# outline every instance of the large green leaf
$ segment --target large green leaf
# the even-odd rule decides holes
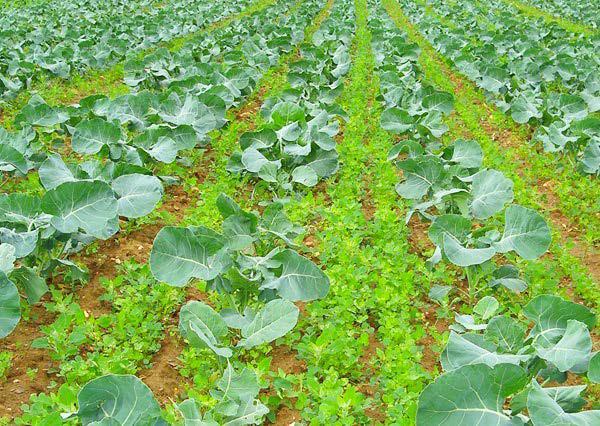
[[[272,260],[279,262],[282,266],[282,271],[279,277],[265,283],[262,288],[275,289],[281,297],[290,301],[309,301],[326,297],[329,290],[329,278],[313,262],[305,258],[294,251],[286,249],[273,256]]]
[[[228,358],[232,356],[232,352],[230,348],[222,347],[221,340],[227,336],[228,330],[227,326],[222,317],[209,306],[200,301],[190,301],[180,310],[179,319],[179,326],[180,332],[184,338],[188,340],[192,346],[202,348],[207,347],[214,351],[217,355]]]
[[[492,367],[498,364],[513,364],[518,365],[522,362],[526,361],[531,357],[528,355],[499,354],[492,343],[483,339],[480,335],[471,334],[461,335],[454,332],[451,332],[448,342],[441,356],[441,363],[444,370],[449,371],[459,368],[465,365],[478,364],[485,364]]]
[[[225,240],[217,234],[209,230],[203,233],[199,233],[190,228],[165,227],[156,235],[150,257],[150,265],[153,275],[159,280],[174,286],[184,286],[192,278],[207,280],[213,279],[226,270],[228,266],[228,257],[224,252]]]
[[[21,152],[10,146],[4,144],[0,144],[0,170],[7,170],[6,166],[10,166],[9,169],[13,168],[17,170],[22,174],[27,174],[29,169],[27,161]]]
[[[395,133],[401,134],[411,129],[415,123],[415,119],[407,112],[398,108],[390,108],[381,113],[381,127],[386,130]]]
[[[534,340],[533,346],[534,346],[538,355],[549,363],[557,367],[559,371],[564,372],[568,371],[578,364],[586,363],[590,358],[592,347],[592,341],[589,330],[585,324],[576,320],[569,320],[563,335],[560,340],[550,345],[545,337]]]
[[[41,201],[39,197],[31,195],[14,192],[16,193],[4,194],[0,194],[0,221],[5,222],[21,224],[26,225],[28,228],[42,212],[41,207]]]
[[[577,413],[569,413],[565,412],[558,402],[549,396],[534,379],[531,383],[531,388],[528,393],[527,406],[531,421],[534,426],[563,425],[582,426],[592,426],[600,424],[600,410],[585,411]]]
[[[513,182],[504,176],[501,172],[494,170],[482,170],[473,176],[471,192],[472,199],[470,203],[470,209],[473,216],[479,219],[486,219],[492,216],[501,210],[508,203],[512,201],[513,197]]]
[[[42,210],[46,213],[52,215],[51,224],[62,233],[72,233],[77,232],[81,229],[91,235],[101,238],[105,235],[106,230],[111,226],[110,222],[117,218],[117,202],[114,192],[104,181],[79,181],[75,182],[66,182],[47,192],[42,199]]]
[[[588,377],[591,382],[596,383],[600,383],[600,352],[597,352],[590,360],[588,370]]]
[[[448,233],[443,233],[443,250],[449,261],[457,265],[463,267],[481,264],[491,259],[497,251],[493,248],[466,248],[453,236]]]
[[[486,340],[493,343],[502,353],[516,353],[523,347],[525,340],[525,330],[515,319],[505,316],[496,316],[489,321],[485,330],[484,335]]]
[[[155,426],[160,420],[161,410],[150,389],[139,379],[132,375],[114,375],[110,374],[95,379],[87,383],[78,394],[79,409],[77,415],[84,425],[95,425],[99,424],[106,425],[135,426]]]
[[[483,152],[480,146],[476,141],[460,139],[453,144],[453,152],[450,160],[466,168],[478,168],[481,166],[483,157]]]
[[[21,317],[20,306],[20,297],[17,289],[15,285],[7,276],[4,272],[0,271],[0,338],[3,338],[10,334],[16,327]]]
[[[503,412],[503,405],[506,397],[523,386],[527,379],[525,372],[521,367],[510,364],[500,364],[492,368],[484,364],[468,365],[442,375],[424,389],[419,398],[416,422],[417,426],[431,426],[435,425],[454,426],[479,425],[514,426],[524,423],[510,417]]]
[[[52,153],[48,157],[41,165],[38,171],[38,174],[43,186],[47,191],[55,188],[61,184],[67,182],[77,181],[73,173],[62,159],[60,155]]]
[[[427,156],[416,159],[407,159],[398,165],[404,171],[405,181],[396,185],[396,190],[399,195],[405,198],[412,199],[419,199],[426,195],[431,188],[443,182],[446,176],[443,166],[439,158],[431,156]]]
[[[283,336],[293,329],[297,322],[299,313],[299,309],[291,302],[283,299],[276,299],[267,303],[262,310],[258,312],[253,320],[241,330],[243,339],[238,344],[238,346],[249,348],[273,341],[278,338]]]
[[[241,372],[237,373],[229,363],[221,378],[215,383],[220,392],[213,392],[220,400],[229,400],[242,401],[255,398],[260,393],[260,386],[255,372],[249,368],[244,368]]]
[[[154,176],[143,175],[138,173],[121,176],[112,182],[111,186],[118,198],[118,215],[130,218],[137,218],[145,216],[152,212],[156,205],[162,197],[163,193],[163,187],[159,179]]]
[[[531,300],[524,308],[523,312],[526,317],[535,323],[534,327],[530,330],[530,336],[536,339],[540,345],[547,347],[551,346],[562,337],[570,320],[576,320],[585,324],[590,330],[593,329],[596,323],[596,316],[586,307],[573,302],[567,301],[557,296],[551,295],[540,295]]]
[[[495,244],[495,248],[500,252],[505,253],[514,250],[522,257],[529,260],[538,258],[546,252],[551,242],[551,235],[549,227],[543,218],[534,210],[517,205],[512,205],[507,208],[505,215],[505,228],[501,240]]]
[[[103,146],[116,144],[121,140],[122,136],[120,127],[105,120],[99,118],[95,118],[90,120],[84,120],[77,125],[73,134],[71,143],[74,151],[81,154],[94,154],[99,152]]]

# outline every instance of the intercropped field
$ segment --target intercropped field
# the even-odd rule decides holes
[[[600,343],[596,316],[600,295],[600,4],[592,0],[207,0],[5,0],[0,5],[0,425],[405,425],[431,426],[446,425],[600,425]]]

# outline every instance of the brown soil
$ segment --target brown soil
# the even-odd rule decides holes
[[[191,381],[180,375],[178,369],[180,365],[179,357],[183,348],[181,340],[171,336],[167,336],[163,341],[160,349],[154,356],[152,360],[152,366],[139,372],[138,375],[153,392],[158,401],[164,406],[168,405],[171,401],[185,398],[186,387],[191,386]]]
[[[281,370],[286,374],[300,374],[307,371],[307,367],[306,362],[297,358],[297,352],[288,346],[286,345],[280,345],[278,346],[274,346],[269,355],[272,357],[271,366],[271,370],[274,372]]]
[[[285,407],[280,408],[277,413],[275,421],[272,423],[266,423],[271,424],[275,426],[288,426],[300,421],[301,419],[301,415],[299,411],[292,408],[287,407],[283,406]]]
[[[128,260],[133,259],[139,263],[145,263],[148,259],[154,238],[160,229],[161,225],[150,225],[126,235],[118,235],[108,240],[100,242],[97,253],[93,256],[83,256],[78,260],[84,263],[90,271],[90,282],[77,291],[80,305],[84,311],[96,317],[110,312],[110,304],[98,299],[104,293],[104,289],[100,283],[100,277],[113,278],[117,273],[117,266]]]
[[[435,249],[434,245],[429,238],[428,231],[430,223],[423,221],[418,214],[414,214],[411,218],[408,224],[411,231],[409,237],[408,236],[410,245],[409,251],[413,253],[421,255],[427,251]]]
[[[0,416],[14,417],[21,414],[20,406],[28,401],[31,394],[45,392],[52,381],[60,382],[60,380],[53,372],[57,367],[56,362],[51,359],[49,351],[42,349],[34,349],[30,347],[33,340],[43,336],[39,327],[52,323],[54,319],[54,315],[48,312],[42,306],[34,306],[31,310],[31,320],[22,320],[12,334],[0,341],[0,351],[10,351],[13,355],[12,363],[5,380],[0,380]],[[27,373],[28,369],[38,369],[31,377]]]
[[[440,371],[439,356],[440,354],[433,349],[436,343],[435,339],[430,335],[426,335],[416,343],[422,347],[423,352],[420,364],[426,371],[431,372]],[[424,325],[426,329],[435,328],[439,334],[447,331],[450,324],[445,318],[437,318],[435,307],[434,305],[420,307],[420,309],[424,317]]]
[[[379,370],[377,364],[377,350],[383,349],[383,345],[377,338],[377,324],[373,316],[369,314],[368,321],[373,331],[369,335],[369,341],[358,362],[362,366],[363,376],[362,382],[358,384],[357,389],[367,397],[374,398],[373,405],[365,410],[365,414],[377,424],[384,423],[386,419],[385,408],[376,397],[379,392],[379,381],[378,383]]]

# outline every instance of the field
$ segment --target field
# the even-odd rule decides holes
[[[4,0],[0,10],[0,425],[340,425],[495,426],[600,425],[600,334],[596,326],[600,286],[600,4],[592,0],[69,0]]]

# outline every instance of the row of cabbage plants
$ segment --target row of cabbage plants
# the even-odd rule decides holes
[[[161,5],[153,0],[138,0],[134,1],[112,0],[95,1],[85,0],[70,0],[49,4],[36,2],[30,5],[4,10],[0,17],[0,98],[10,99],[39,79],[42,75],[68,78],[75,73],[81,73],[90,69],[102,69],[121,61],[126,57],[139,55],[141,51],[182,36],[196,32],[212,23],[238,12],[251,4],[251,0],[238,1],[204,2],[195,0],[167,1]]]
[[[242,360],[249,349],[271,342],[289,333],[298,322],[299,310],[294,302],[307,302],[325,297],[329,289],[329,279],[314,262],[298,253],[295,240],[303,230],[285,216],[282,202],[269,202],[261,214],[245,211],[224,193],[217,200],[217,207],[223,219],[220,231],[199,226],[181,227],[165,227],[156,236],[149,261],[152,273],[158,281],[174,286],[184,286],[197,279],[204,280],[211,295],[210,302],[192,300],[182,307],[179,314],[179,331],[188,344],[199,349],[208,348],[221,362],[220,378],[211,394],[218,403],[209,410],[204,409],[193,399],[188,399],[177,406],[186,423],[213,425],[221,424],[236,425],[261,423],[268,410],[258,398],[261,387],[257,376],[251,368],[234,369],[234,360]],[[291,64],[288,79],[292,88],[281,93],[285,100],[269,98],[263,106],[263,111],[270,105],[276,113],[267,115],[285,122],[286,129],[277,133],[292,135],[307,122],[308,111],[313,112],[312,120],[323,115],[332,104],[329,100],[321,101],[313,91],[319,92],[320,84],[312,70],[306,73],[303,86],[297,72],[303,60],[321,64],[319,73],[326,78],[333,73],[346,74],[350,65],[346,53],[354,31],[354,12],[347,2],[337,1],[326,19],[308,42],[300,47],[302,59]],[[128,423],[132,417],[139,422],[162,424],[160,408],[149,389],[135,376],[107,375],[94,380],[84,386],[79,395],[79,410],[76,414],[84,424],[109,419]],[[338,129],[337,115],[331,114],[320,119],[330,128]],[[240,142],[251,137],[258,143],[259,139],[253,133],[241,135]],[[101,409],[108,404],[116,409],[109,415]],[[311,133],[304,133],[293,140],[303,144],[305,135]],[[342,84],[341,77],[335,77],[336,88]],[[323,90],[329,86],[325,79]]]
[[[96,95],[82,99],[78,104],[67,107],[51,107],[35,95],[16,118],[17,132],[3,132],[4,172],[22,176],[36,172],[42,187],[33,195],[15,191],[0,196],[0,250],[2,254],[3,316],[1,336],[7,336],[16,326],[20,317],[20,294],[25,294],[29,303],[36,304],[47,290],[46,279],[56,274],[68,274],[71,278],[84,281],[87,277],[84,269],[69,260],[70,256],[97,239],[108,239],[120,230],[122,219],[128,220],[148,215],[162,198],[165,186],[177,182],[172,176],[155,176],[161,163],[179,162],[187,166],[186,152],[203,147],[208,143],[208,133],[227,124],[226,111],[238,105],[253,92],[261,76],[298,42],[297,32],[305,29],[323,5],[322,1],[306,1],[304,11],[291,20],[285,16],[294,5],[283,1],[211,36],[227,45],[237,28],[243,36],[249,28],[254,35],[222,52],[231,58],[226,63],[219,54],[207,55],[199,47],[194,67],[165,87],[132,93],[112,99]],[[48,149],[58,139],[67,142],[72,152],[67,159]],[[268,62],[254,62],[252,53],[258,44],[269,58]]]
[[[460,0],[454,2],[410,0],[400,0],[403,9],[432,45],[453,63],[458,70],[481,88],[493,103],[518,123],[528,123],[535,127],[533,140],[542,144],[546,152],[571,153],[578,158],[578,169],[583,173],[597,175],[600,171],[600,122],[596,114],[600,109],[600,75],[598,63],[599,37],[569,32],[556,24],[530,18],[501,0],[489,2]]]
[[[534,259],[545,253],[552,239],[545,220],[535,211],[512,203],[512,182],[499,171],[484,168],[482,151],[475,140],[458,140],[443,147],[440,138],[447,130],[442,117],[452,111],[452,95],[435,90],[425,82],[418,61],[420,47],[409,42],[376,1],[371,1],[373,12],[369,23],[373,36],[373,49],[381,82],[381,100],[385,109],[381,119],[381,127],[398,135],[399,142],[390,150],[389,159],[397,164],[404,176],[396,188],[399,195],[411,203],[406,222],[415,214],[429,223],[428,236],[437,249],[429,262],[431,267],[444,260],[465,268],[471,289],[469,301],[488,288],[504,287],[515,292],[525,291],[526,285],[515,266],[509,262],[512,252],[524,259]],[[586,388],[585,381],[598,382],[600,378],[600,357],[593,349],[592,334],[596,325],[596,315],[585,306],[551,295],[541,295],[532,299],[518,316],[503,308],[495,297],[489,295],[480,299],[469,314],[456,313],[449,337],[440,359],[443,373],[421,393],[418,404],[417,425],[499,424],[503,425],[592,424],[600,420],[600,411],[583,411],[587,401],[581,395]],[[442,298],[450,288],[433,287],[429,297]],[[579,377],[575,386],[564,382],[573,377]],[[502,221],[497,217],[503,211],[505,217],[501,233]]]

